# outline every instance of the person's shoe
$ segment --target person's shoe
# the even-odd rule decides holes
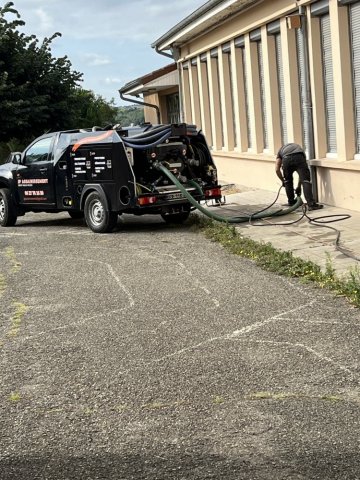
[[[313,204],[308,206],[308,210],[310,211],[322,209],[324,205],[315,203]]]

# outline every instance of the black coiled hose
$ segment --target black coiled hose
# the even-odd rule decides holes
[[[146,143],[146,144],[139,142],[139,143],[134,142],[134,137],[131,137],[131,141],[130,139],[122,138],[124,145],[131,148],[138,149],[146,149],[151,148],[163,142],[171,136],[171,130],[167,130],[169,131],[161,132],[156,135],[147,138],[146,141],[152,143]]]

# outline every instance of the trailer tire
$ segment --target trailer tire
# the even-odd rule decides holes
[[[117,213],[108,210],[106,202],[102,196],[98,192],[92,191],[87,197],[85,201],[84,212],[85,220],[87,225],[90,229],[96,233],[106,233],[111,231],[115,226],[117,222]]]
[[[0,225],[5,227],[8,226],[14,226],[17,220],[17,209],[15,204],[11,196],[9,188],[2,188],[0,191]]]
[[[169,224],[181,224],[185,222],[188,218],[190,214],[190,210],[188,211],[184,211],[176,213],[166,214],[161,214],[161,216],[166,223]]]

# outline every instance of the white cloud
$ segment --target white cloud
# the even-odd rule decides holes
[[[51,48],[55,57],[67,55],[74,69],[84,74],[82,86],[86,89],[90,89],[106,98],[118,97],[118,89],[128,82],[164,66],[172,61],[156,53],[150,45],[161,36],[200,6],[207,0],[184,0],[175,5],[169,0],[98,0],[13,0],[16,8],[25,22],[25,27],[21,29],[27,34],[35,34],[41,41],[44,36],[48,37],[58,31],[63,35],[55,40]]]
[[[38,28],[44,33],[55,33],[50,30],[54,29],[54,22],[52,17],[42,8],[37,8],[34,12],[39,21]]]
[[[105,79],[105,83],[108,85],[114,84],[121,85],[121,79],[114,77],[106,77]]]
[[[116,42],[123,41],[140,41],[150,44],[169,29],[180,21],[205,1],[182,0],[181,7],[177,8],[168,0],[120,0],[116,1],[110,0],[104,0],[100,2],[96,0],[87,0],[85,9],[83,0],[63,0],[59,2],[40,0],[27,0],[26,4],[19,9],[20,13],[26,12],[28,18],[33,19],[35,13],[39,24],[36,28],[47,32],[51,27],[67,36],[80,40],[101,38]]]
[[[85,64],[92,67],[94,66],[98,66],[107,65],[111,63],[110,59],[106,56],[104,56],[94,53],[89,53],[84,55]]]

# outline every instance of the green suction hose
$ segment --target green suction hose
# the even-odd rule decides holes
[[[178,188],[194,207],[210,218],[220,222],[231,223],[238,223],[249,222],[250,218],[252,220],[285,215],[297,209],[303,203],[299,195],[296,199],[296,203],[288,208],[277,211],[270,214],[270,213],[261,212],[246,216],[224,217],[211,212],[196,201],[193,197],[170,171],[160,163],[155,163],[154,166],[156,168],[169,178]],[[196,186],[197,190],[202,193],[200,186],[196,182],[192,180],[192,185]]]

